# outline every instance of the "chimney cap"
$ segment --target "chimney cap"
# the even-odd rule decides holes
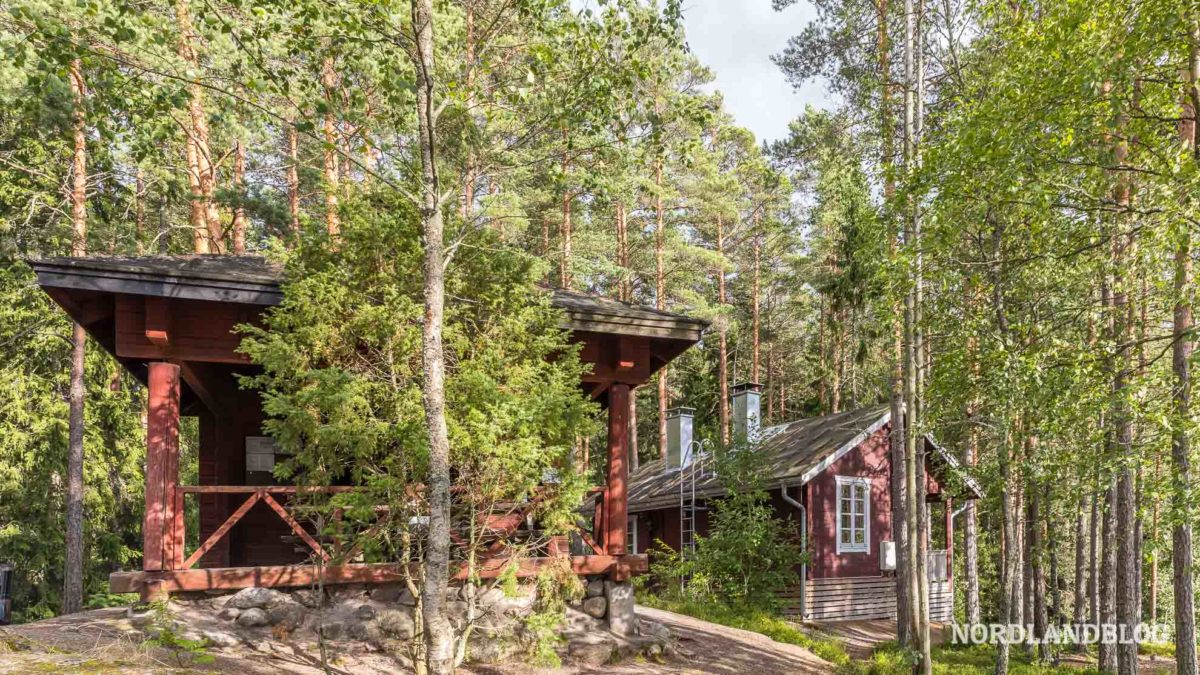
[[[682,416],[694,416],[695,410],[694,408],[681,406],[669,409],[665,412],[668,418],[672,418]]]
[[[733,396],[735,395],[749,391],[756,392],[761,392],[763,388],[762,384],[754,382],[742,382],[734,385],[731,390]]]

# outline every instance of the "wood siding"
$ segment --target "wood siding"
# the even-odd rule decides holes
[[[865,577],[814,579],[806,583],[808,606],[808,621],[834,621],[896,618],[895,577],[874,576]],[[936,622],[946,622],[951,620],[953,611],[953,597],[951,581],[930,582],[930,619]],[[794,589],[784,595],[785,613],[798,614],[799,609],[798,589]]]

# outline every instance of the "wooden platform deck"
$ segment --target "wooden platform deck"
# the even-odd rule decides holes
[[[345,564],[328,566],[302,565],[186,569],[176,570],[117,572],[109,576],[110,591],[114,593],[136,592],[151,596],[178,592],[220,590],[234,590],[250,587],[310,587],[320,582],[327,585],[358,583],[395,583],[405,580],[406,570],[400,564]],[[606,575],[620,581],[649,570],[647,555],[586,555],[570,557],[572,569],[577,575]],[[513,560],[507,559],[492,559],[481,564],[477,574],[483,578],[493,578],[503,573],[510,565],[517,564],[517,577],[535,576],[542,567],[556,559],[547,557]],[[453,579],[464,579],[468,575],[465,566],[452,569]]]

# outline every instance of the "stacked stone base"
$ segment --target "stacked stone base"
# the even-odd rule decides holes
[[[371,652],[388,654],[402,666],[409,666],[409,647],[417,630],[416,600],[403,584],[330,586],[323,593],[314,589],[279,590],[255,587],[224,595],[198,594],[173,596],[172,607],[175,624],[169,628],[186,638],[203,641],[212,649],[250,648],[262,652],[303,649],[322,641],[343,653]],[[591,577],[584,598],[568,607],[561,631],[560,656],[582,664],[598,665],[637,655],[659,657],[670,648],[670,633],[660,626],[639,621],[634,612],[633,590],[630,583]],[[534,593],[532,585],[522,585],[512,597],[497,588],[482,590],[456,585],[448,591],[445,608],[456,633],[472,624],[467,660],[488,663],[519,659],[534,637],[527,632],[525,620],[533,613]],[[164,628],[149,608],[132,608],[129,615],[133,628],[151,634]],[[476,591],[475,616],[469,616],[468,596]]]

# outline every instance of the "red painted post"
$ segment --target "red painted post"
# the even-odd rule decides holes
[[[145,471],[145,512],[143,530],[143,569],[149,571],[173,569],[182,551],[175,551],[178,540],[174,532],[176,521],[176,488],[178,480],[179,428],[179,369],[178,365],[162,362],[150,362],[148,366],[148,384],[147,447]]]
[[[627,507],[627,441],[629,434],[629,407],[630,385],[622,383],[613,383],[609,390],[607,456],[607,484],[605,517],[606,523],[605,548],[608,555],[624,555],[626,551]]]

